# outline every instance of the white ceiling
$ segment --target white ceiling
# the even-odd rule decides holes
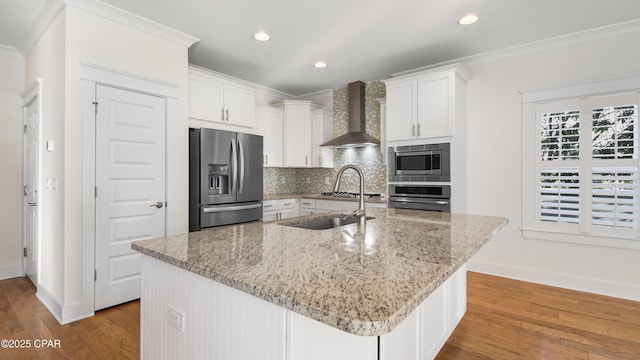
[[[608,25],[640,19],[640,0],[339,0],[310,1],[306,0],[103,0],[108,3],[202,39],[191,47],[188,58],[191,63],[294,95],[302,95],[321,90],[340,88],[355,80],[369,81],[384,78],[393,73]],[[0,44],[17,47],[37,11],[45,0],[0,0]],[[476,24],[464,27],[457,24],[457,19],[468,13],[475,13],[481,18]],[[261,43],[254,40],[252,35],[260,29],[272,35],[270,42]],[[319,60],[325,60],[329,66],[321,71],[311,65]]]

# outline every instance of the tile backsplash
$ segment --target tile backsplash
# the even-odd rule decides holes
[[[357,165],[362,169],[365,176],[365,192],[386,194],[386,166],[383,161],[380,147],[366,147],[362,148],[356,148],[334,149],[334,168],[330,169],[316,168],[264,168],[264,194],[317,193],[333,190],[337,173],[342,166],[349,164]],[[380,106],[378,100],[385,97],[385,85],[380,80],[366,84],[365,93],[365,106],[366,132],[379,139],[381,130],[380,123]],[[347,87],[333,92],[334,127],[333,132],[335,137],[345,134],[348,130],[348,96]],[[349,170],[344,173],[340,190],[355,192],[359,191],[359,184],[358,177],[355,171]]]

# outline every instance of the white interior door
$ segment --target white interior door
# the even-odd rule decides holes
[[[95,261],[96,271],[95,294],[95,310],[101,309],[139,298],[141,287],[141,265],[140,254],[130,249],[132,241],[165,236],[165,126],[166,122],[164,98],[98,85],[96,89],[96,208]]]
[[[26,274],[35,285],[38,281],[39,217],[39,160],[40,142],[39,138],[40,126],[39,95],[35,95],[24,108],[24,118],[23,165],[24,173],[23,177],[24,181],[24,228],[23,232],[25,253],[24,252],[25,261],[24,265]]]

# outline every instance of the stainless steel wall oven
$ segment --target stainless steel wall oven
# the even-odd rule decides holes
[[[441,212],[451,212],[451,206],[450,202],[451,196],[451,190],[449,185],[423,185],[401,184],[393,184],[389,186],[389,197],[388,204],[389,208],[396,208],[420,210],[425,210]]]

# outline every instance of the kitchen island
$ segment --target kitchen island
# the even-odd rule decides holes
[[[132,247],[143,254],[143,285],[141,307],[141,346],[143,358],[278,359],[381,359],[428,358],[435,355],[464,313],[466,306],[466,262],[508,221],[504,218],[394,209],[367,209],[367,215],[374,217],[363,226],[353,224],[325,230],[311,230],[288,226],[332,215],[323,214],[272,222],[258,222],[214,228],[187,234],[134,242]]]

